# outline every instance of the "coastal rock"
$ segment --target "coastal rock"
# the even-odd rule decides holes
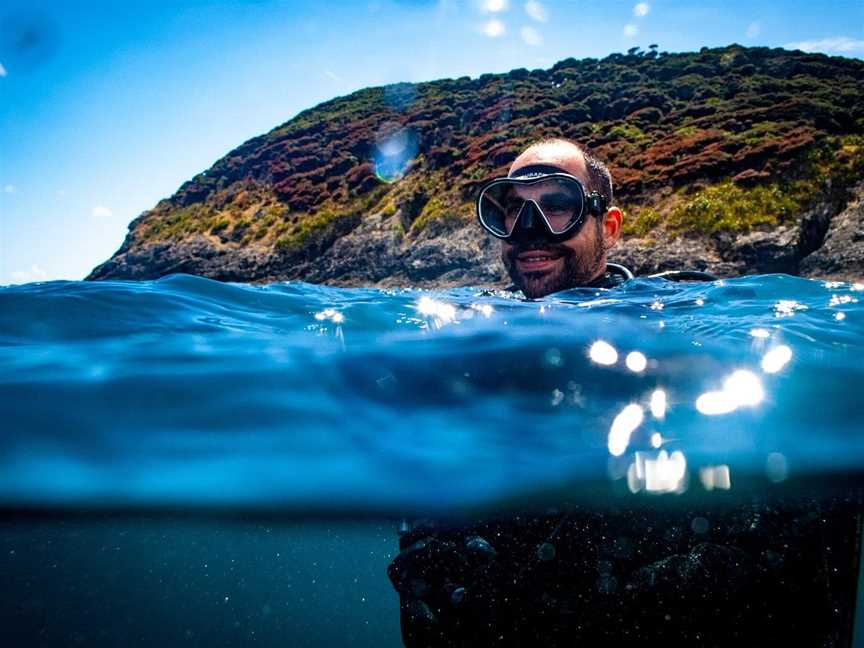
[[[641,274],[679,268],[706,270],[721,275],[775,272],[861,279],[864,239],[861,234],[860,184],[864,175],[864,61],[770,48],[731,46],[686,53],[642,52],[637,48],[601,59],[565,59],[548,70],[527,70],[366,89],[319,104],[267,133],[248,140],[132,222],[122,247],[86,279],[151,279],[179,271],[225,281],[264,282],[295,280],[346,285],[445,287],[460,285],[500,286],[506,282],[498,244],[476,225],[473,212],[477,190],[489,178],[506,174],[509,164],[526,145],[543,137],[567,137],[587,145],[608,162],[615,184],[615,202],[626,210],[624,241],[610,256]]]
[[[802,275],[825,278],[831,280],[860,281],[864,278],[864,182],[862,182],[854,193],[854,197],[843,211],[832,219],[823,244],[801,262]]]

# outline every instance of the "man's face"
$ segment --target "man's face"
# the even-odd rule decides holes
[[[559,291],[590,283],[605,270],[606,249],[604,243],[603,216],[588,215],[584,224],[574,236],[562,243],[554,243],[541,234],[530,240],[514,243],[502,242],[502,259],[511,279],[528,298],[538,298]],[[537,165],[553,166],[578,178],[584,186],[588,186],[587,171],[580,152],[576,148],[564,147],[556,144],[530,149],[518,157],[509,170],[511,176],[522,167]],[[543,189],[536,185],[519,187],[519,195],[527,199],[536,199]]]

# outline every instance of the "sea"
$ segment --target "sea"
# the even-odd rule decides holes
[[[399,601],[386,570],[399,551],[399,535],[418,518],[470,518],[516,507],[553,507],[564,501],[592,507],[653,507],[751,496],[755,492],[847,492],[858,487],[864,464],[864,283],[822,281],[775,274],[694,283],[639,277],[613,289],[577,289],[527,301],[518,293],[468,287],[448,290],[343,288],[292,282],[253,285],[175,274],[151,281],[52,281],[0,287],[0,574],[3,645],[401,646]]]

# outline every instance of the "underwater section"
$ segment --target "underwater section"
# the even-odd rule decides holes
[[[864,285],[767,275],[692,284],[639,278],[615,290],[578,289],[527,302],[509,293],[467,288],[439,291],[338,288],[298,283],[259,286],[222,283],[178,273],[156,281],[50,282],[0,288],[0,395],[4,432],[0,439],[0,503],[11,509],[66,507],[242,509],[321,514],[433,513],[492,506],[564,488],[568,499],[608,494],[628,498],[687,493],[707,497],[800,478],[857,474],[864,464],[860,386],[864,380]]]

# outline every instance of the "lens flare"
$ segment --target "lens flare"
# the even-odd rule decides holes
[[[652,393],[650,401],[650,410],[655,419],[664,419],[667,408],[667,395],[664,389],[657,389]]]
[[[710,491],[717,489],[720,490],[729,490],[731,487],[731,479],[729,466],[725,464],[702,467],[699,472],[700,480],[705,490]]]
[[[627,368],[635,373],[641,373],[647,366],[647,359],[645,355],[638,351],[633,351],[626,356],[625,361]]]
[[[324,310],[314,313],[314,318],[319,321],[329,320],[336,324],[340,324],[344,322],[344,315],[332,308],[328,308]]]
[[[784,345],[780,345],[768,351],[763,357],[760,365],[765,373],[778,373],[791,359],[793,354],[789,346]]]
[[[717,415],[729,413],[737,409],[737,404],[732,396],[723,391],[712,391],[701,394],[697,399],[696,404],[697,410],[704,415]]]
[[[475,310],[482,314],[486,318],[490,318],[495,309],[491,305],[487,304],[472,304],[470,308]]]
[[[669,454],[664,449],[655,454],[642,452],[635,453],[635,458],[628,468],[627,479],[629,489],[634,493],[644,490],[650,493],[683,493],[686,489],[687,462],[684,453],[678,450]]]
[[[753,372],[746,370],[736,370],[724,381],[722,390],[703,393],[698,397],[695,405],[698,411],[705,415],[716,415],[729,413],[743,406],[754,406],[760,403],[764,398],[764,390],[760,379]]]
[[[754,406],[761,402],[764,398],[764,391],[760,379],[753,372],[746,370],[737,370],[730,375],[724,383],[723,390],[727,393],[733,396],[739,406]]]
[[[591,360],[598,364],[606,366],[615,364],[618,358],[618,354],[615,348],[610,344],[602,340],[596,341],[598,342],[593,343],[589,350],[589,356]]]
[[[779,318],[788,317],[792,317],[796,312],[809,310],[807,306],[794,300],[779,300],[774,306],[774,315]]]
[[[616,416],[609,431],[608,440],[608,448],[610,453],[614,456],[621,456],[626,450],[632,433],[642,422],[644,418],[644,413],[641,407],[636,404],[629,404]]]
[[[373,159],[376,177],[383,182],[390,183],[398,181],[403,177],[418,151],[417,137],[413,131],[396,124],[389,123],[383,126],[379,131],[373,153]]]
[[[440,328],[445,325],[453,323],[457,320],[457,309],[451,304],[433,299],[427,296],[422,296],[417,303],[416,308],[419,313],[431,319],[436,328]]]

